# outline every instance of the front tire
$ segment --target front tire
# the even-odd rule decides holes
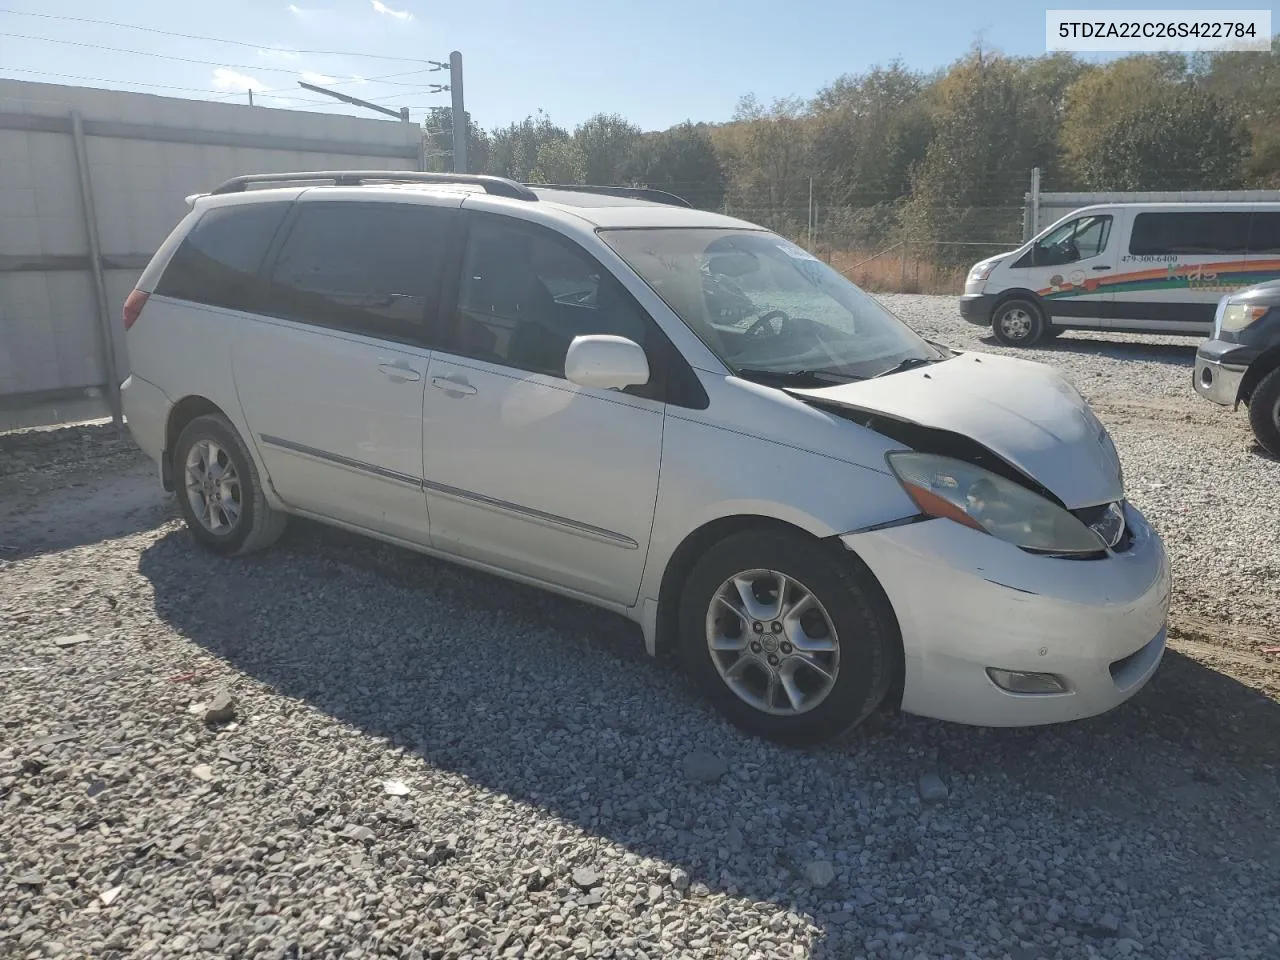
[[[282,533],[288,516],[271,508],[266,501],[257,468],[242,439],[231,423],[221,415],[211,414],[194,418],[182,431],[175,446],[173,466],[180,510],[195,539],[209,551],[222,555],[248,554],[269,547]]]
[[[1264,377],[1254,388],[1249,398],[1248,407],[1250,423],[1256,438],[1261,446],[1273,456],[1280,458],[1280,367]]]
[[[900,643],[896,622],[873,576],[844,550],[787,531],[753,530],[732,535],[709,549],[692,569],[682,594],[679,611],[681,655],[686,670],[717,709],[738,727],[769,740],[795,746],[812,745],[847,734],[879,706],[889,688]]]
[[[1000,303],[993,312],[992,321],[992,330],[997,341],[1006,346],[1017,347],[1029,347],[1041,341],[1045,337],[1046,322],[1042,312],[1037,304],[1029,300],[1021,299],[1012,299]]]

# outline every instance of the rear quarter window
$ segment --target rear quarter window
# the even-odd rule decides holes
[[[217,206],[207,211],[187,234],[166,267],[155,289],[157,295],[238,310],[251,310],[257,289],[257,276],[264,257],[290,206],[287,202]]]
[[[1247,212],[1212,211],[1198,212],[1177,212],[1139,213],[1135,218],[1130,240],[1129,251],[1130,255],[1242,255],[1247,251],[1251,214]]]

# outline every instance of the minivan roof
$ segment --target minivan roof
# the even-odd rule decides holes
[[[762,230],[761,226],[716,213],[695,209],[683,199],[659,190],[644,188],[522,184],[503,178],[480,175],[423,174],[403,171],[326,171],[241,176],[228,181],[208,193],[187,197],[190,206],[292,200],[322,192],[334,191],[334,199],[350,200],[358,190],[359,198],[383,202],[404,201],[407,194],[484,197],[482,206],[490,210],[509,208],[516,217],[537,207],[544,213],[567,215],[601,229],[636,228],[688,228],[693,227]]]

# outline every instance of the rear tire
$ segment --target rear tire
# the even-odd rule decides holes
[[[1047,325],[1042,312],[1037,304],[1027,299],[1010,299],[999,304],[993,313],[992,320],[992,330],[997,341],[1006,346],[1015,347],[1026,347],[1033,346],[1044,338]]]
[[[901,642],[895,619],[873,575],[842,549],[788,531],[759,529],[734,534],[710,548],[695,565],[686,582],[679,606],[680,649],[684,667],[714,706],[740,729],[773,741],[794,746],[808,746],[842,736],[857,726],[880,705],[890,687]]]
[[[1265,376],[1254,388],[1249,398],[1248,407],[1250,423],[1256,438],[1261,446],[1273,456],[1280,458],[1280,367]]]
[[[281,536],[287,521],[287,515],[270,507],[266,500],[257,468],[242,439],[231,423],[219,413],[195,417],[181,432],[174,449],[173,472],[180,510],[195,539],[208,550],[219,555],[247,554],[267,548]]]

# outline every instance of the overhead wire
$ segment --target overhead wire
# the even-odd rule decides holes
[[[24,11],[0,8],[0,14],[4,14],[33,17],[50,20],[82,23],[99,26],[108,26],[133,30],[171,37],[221,43],[268,51],[274,50],[302,55],[344,56],[395,61],[420,63],[430,66],[432,61],[421,58],[404,57],[348,51],[273,48],[260,44],[234,39],[176,32],[116,21]]]

